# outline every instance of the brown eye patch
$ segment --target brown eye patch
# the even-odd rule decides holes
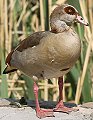
[[[76,14],[76,12],[74,8],[70,6],[66,7],[65,6],[64,10],[67,14],[74,15]]]

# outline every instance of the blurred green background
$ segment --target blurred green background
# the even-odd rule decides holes
[[[5,66],[5,59],[9,52],[16,47],[18,43],[30,34],[31,34],[38,31],[44,30],[48,30],[50,29],[49,22],[49,17],[52,11],[56,6],[56,4],[63,4],[65,3],[73,5],[79,12],[84,18],[85,20],[89,22],[90,26],[86,28],[83,26],[79,24],[74,24],[75,29],[79,35],[81,40],[82,46],[81,56],[71,71],[65,76],[64,81],[64,101],[72,101],[76,103],[81,103],[86,102],[93,101],[93,0],[0,0],[0,39],[1,43],[0,50],[0,69],[1,73],[0,78],[0,97],[3,98],[15,98],[19,99],[22,95],[23,96],[28,99],[34,99],[33,90],[33,81],[28,77],[24,75],[19,71],[15,72],[8,75],[3,75],[2,72],[4,70]],[[47,80],[45,83],[42,79],[38,84],[40,88],[39,97],[39,99],[48,100],[57,100],[58,98],[58,86],[56,80]]]

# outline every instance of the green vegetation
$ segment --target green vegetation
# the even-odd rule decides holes
[[[30,99],[34,99],[34,96],[32,91],[33,89],[32,84],[33,86],[33,81],[29,78],[26,76],[21,74],[21,72],[18,76],[14,75],[18,73],[13,73],[9,75],[3,75],[2,72],[4,70],[5,66],[5,59],[8,53],[17,46],[18,43],[31,33],[43,30],[49,30],[49,16],[51,12],[55,5],[56,4],[68,3],[76,7],[79,12],[83,16],[86,21],[89,21],[90,25],[90,26],[85,28],[79,24],[74,23],[74,26],[81,39],[82,44],[82,48],[81,55],[77,63],[73,68],[67,75],[65,78],[65,83],[70,83],[71,85],[66,90],[66,97],[65,95],[67,101],[71,100],[75,100],[76,103],[83,102],[93,101],[93,10],[93,0],[30,0],[32,1],[26,0],[1,0],[0,7],[0,39],[1,41],[0,52],[1,72],[0,81],[1,79],[0,86],[0,97],[11,97],[13,93],[13,96],[19,98],[24,95],[26,98]],[[52,94],[55,89],[52,85],[54,85],[55,84],[51,81],[46,82],[49,83],[51,87],[47,90],[49,90],[48,98],[52,101],[53,94]],[[45,84],[41,79],[40,84],[40,93],[39,98],[45,99],[44,98],[44,90]],[[16,91],[15,88],[20,86],[21,88]],[[24,85],[22,84],[24,83],[19,81],[25,81]],[[12,80],[8,84],[7,81]],[[12,83],[13,79],[14,80],[16,81]],[[20,82],[17,84],[15,83]]]

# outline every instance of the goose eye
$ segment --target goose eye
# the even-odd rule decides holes
[[[73,14],[73,12],[70,8],[68,11],[68,14]]]
[[[72,15],[76,14],[76,12],[74,8],[70,6],[66,7],[65,6],[64,11],[68,14]]]

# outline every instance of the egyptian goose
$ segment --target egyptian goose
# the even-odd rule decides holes
[[[22,71],[24,73],[34,79],[34,91],[36,102],[36,115],[40,118],[42,118],[48,116],[53,116],[53,111],[58,111],[67,112],[71,111],[71,108],[69,108],[65,107],[63,103],[62,92],[63,84],[63,80],[62,76],[70,71],[71,69],[78,59],[80,55],[81,47],[81,43],[78,35],[72,27],[71,28],[72,23],[77,22],[85,25],[88,26],[88,23],[84,21],[84,20],[80,15],[76,9],[72,6],[67,4],[63,4],[65,5],[60,5],[54,9],[50,16],[50,21],[51,31],[44,31],[36,32],[32,34],[22,41],[21,42],[14,50],[9,53],[6,59],[6,63],[7,67],[5,69],[3,73],[6,74],[14,71],[18,69]],[[46,110],[47,109],[41,109],[39,105],[38,98],[38,87],[36,83],[36,80],[43,79],[50,79],[53,78],[58,78],[59,90],[59,101],[55,109],[51,110],[50,109]]]

